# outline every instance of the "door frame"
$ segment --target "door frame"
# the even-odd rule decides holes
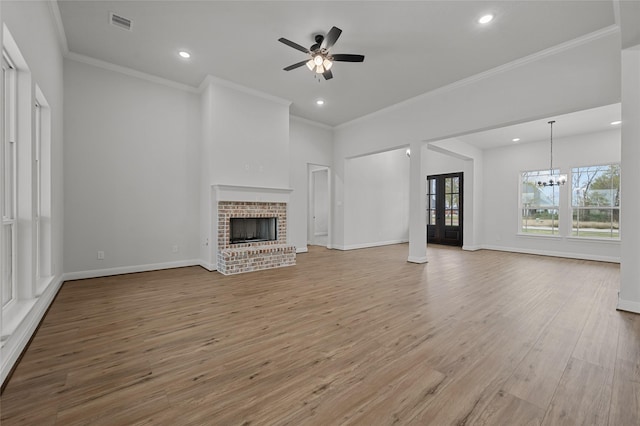
[[[429,180],[436,179],[436,184],[437,186],[439,181],[442,183],[441,188],[436,190],[437,195],[445,187],[444,180],[447,178],[459,177],[458,192],[458,225],[454,228],[458,228],[459,236],[457,239],[449,239],[449,242],[445,237],[446,223],[442,225],[442,229],[439,230],[444,234],[439,236],[439,241],[429,241],[429,227],[432,226],[436,227],[438,225],[429,225],[430,216],[429,206],[430,200],[427,200],[427,209],[425,213],[427,216],[427,228],[425,231],[427,234],[427,243],[434,244],[452,245],[462,247],[464,242],[463,224],[464,220],[464,172],[458,172],[430,175],[426,177],[427,181],[426,185],[427,189],[427,193],[424,195],[428,197],[430,189],[429,184]],[[444,194],[443,192],[441,200],[441,213],[444,212]],[[435,232],[438,236],[438,229],[436,228]],[[435,206],[439,206],[437,202]]]
[[[331,169],[329,166],[311,163],[307,163],[308,173],[307,225],[307,245],[320,245],[331,249],[332,237],[332,204]],[[314,215],[316,198],[314,180],[317,175],[313,174],[321,171],[326,171],[327,177],[327,229],[326,244],[318,244],[315,233],[314,224]]]

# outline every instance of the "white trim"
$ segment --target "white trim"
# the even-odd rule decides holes
[[[296,254],[305,253],[309,252],[308,251],[308,247],[306,246],[304,247],[297,247],[296,250]]]
[[[293,103],[288,100],[254,89],[249,88],[236,83],[213,76],[209,74],[203,80],[197,88],[197,92],[202,93],[205,89],[205,88],[212,84],[233,89],[247,94],[265,99],[288,107]]]
[[[536,61],[552,56],[585,44],[608,36],[620,32],[620,28],[615,24],[582,36],[513,61],[438,88],[405,100],[384,108],[335,126],[334,129],[341,129],[375,117],[376,116],[405,107],[413,103],[427,98],[454,90],[503,73],[529,64]],[[434,140],[444,139],[440,137]]]
[[[217,265],[201,260],[199,262],[199,266],[211,272],[216,271],[217,271]]]
[[[606,262],[615,263],[620,263],[620,257],[614,256],[604,256],[587,254],[544,250],[528,249],[488,245],[483,245],[482,249],[516,253],[537,255],[554,257],[569,258],[574,259]]]
[[[482,249],[482,246],[480,245],[463,245],[462,248],[462,250],[467,251],[477,251]]]
[[[323,129],[332,130],[335,128],[331,126],[323,123],[318,122],[305,118],[290,114],[290,119],[291,121],[295,121],[306,124],[321,128]]]
[[[184,267],[191,266],[202,266],[203,262],[200,260],[184,260],[178,261],[152,264],[117,267],[107,269],[87,270],[88,271],[71,272],[63,274],[63,280],[66,281],[101,277],[125,274],[151,271]]]
[[[138,78],[158,84],[192,93],[199,93],[199,90],[191,86],[139,71],[129,68],[117,65],[73,52],[68,52],[63,56],[67,59],[86,64],[111,71],[116,72]]]
[[[347,250],[351,250],[369,248],[382,246],[398,244],[407,243],[409,239],[403,239],[399,240],[392,240],[377,242],[365,243],[357,244],[342,246],[333,246],[333,248],[346,251]]]
[[[26,317],[18,326],[4,344],[0,350],[2,354],[1,358],[0,375],[0,383],[4,383],[14,365],[29,342],[37,327],[50,306],[62,285],[63,281],[59,276],[52,285],[48,286],[44,293],[38,299]]]
[[[618,303],[616,309],[619,310],[626,311],[638,314],[640,314],[640,302],[634,301],[624,300],[619,297]]]
[[[50,0],[48,1],[51,13],[53,17],[54,22],[58,36],[58,40],[60,44],[62,51],[63,55],[67,55],[69,53],[68,44],[59,8],[58,0]]]
[[[415,257],[409,256],[407,260],[407,262],[411,263],[422,264],[427,263],[427,257]]]
[[[291,193],[294,189],[286,188],[258,187],[248,186],[231,185],[219,184],[215,184],[211,186],[220,191],[227,191],[250,192],[257,192],[274,193],[287,194]]]

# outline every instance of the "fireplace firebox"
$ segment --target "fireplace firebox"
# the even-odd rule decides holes
[[[252,243],[266,241],[277,241],[277,217],[269,217],[267,218],[230,218],[230,244]]]

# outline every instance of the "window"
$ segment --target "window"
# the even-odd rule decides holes
[[[521,195],[520,199],[521,223],[520,233],[543,235],[558,235],[559,196],[560,190],[558,186],[547,186],[541,187],[536,184],[540,181],[548,181],[551,175],[549,170],[543,171],[533,171],[523,172],[521,176]],[[557,176],[559,174],[559,170],[554,170],[553,174]]]
[[[2,307],[5,307],[16,299],[16,219],[17,211],[16,204],[17,182],[16,176],[17,162],[16,137],[17,117],[16,112],[17,106],[16,102],[17,82],[16,69],[8,55],[3,51],[2,62],[3,106],[2,123],[3,132],[1,140],[1,158],[2,168],[1,179],[3,196],[0,201],[2,214],[2,228],[0,232],[0,251],[1,255],[0,264],[0,287]]]
[[[577,237],[610,238],[620,238],[619,223],[620,189],[620,166],[615,164],[572,168],[572,194],[571,198],[572,214],[572,228],[571,235]]]

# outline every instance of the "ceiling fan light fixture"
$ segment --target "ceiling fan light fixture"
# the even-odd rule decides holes
[[[321,74],[325,72],[325,70],[323,66],[322,65],[318,65],[316,68],[315,72],[318,74]]]
[[[313,60],[316,66],[321,66],[323,63],[324,59],[322,55],[317,55],[313,57]]]
[[[314,63],[313,59],[310,59],[307,63],[306,61],[306,66],[307,66],[309,70],[313,71],[315,67],[315,63]]]
[[[331,69],[332,65],[332,62],[328,59],[325,58],[323,62],[323,67],[324,65],[325,70],[327,70]]]

